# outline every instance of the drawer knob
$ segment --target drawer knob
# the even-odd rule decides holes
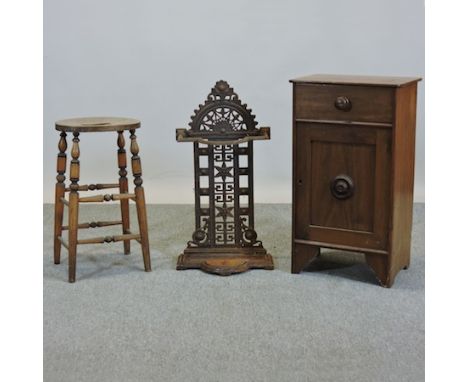
[[[346,111],[350,111],[352,107],[352,104],[349,98],[345,96],[338,96],[335,101],[335,107],[339,110]]]
[[[354,190],[354,183],[351,177],[342,174],[337,176],[331,181],[330,185],[330,189],[333,196],[338,199],[343,200],[350,198],[353,194]]]

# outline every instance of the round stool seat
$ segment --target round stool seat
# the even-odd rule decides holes
[[[110,117],[85,117],[83,118],[75,118],[60,120],[55,123],[55,130],[67,132],[104,132],[113,131],[132,130],[140,127],[140,121],[132,118]]]

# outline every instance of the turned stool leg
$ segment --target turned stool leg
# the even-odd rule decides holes
[[[118,159],[119,175],[120,175],[119,182],[119,193],[128,193],[128,188],[127,169],[126,171],[127,163],[127,159],[125,147],[125,140],[123,135],[123,131],[119,131],[118,136],[117,143],[119,148],[118,151]],[[129,199],[121,199],[120,202],[121,213],[122,223],[122,230],[123,234],[127,234],[130,228],[129,203]],[[123,241],[124,251],[125,255],[130,253],[130,240]]]
[[[69,241],[68,245],[69,259],[69,283],[75,282],[76,268],[77,239],[78,233],[78,223],[79,201],[78,184],[80,172],[80,165],[79,158],[80,154],[79,145],[79,132],[74,132],[73,144],[71,152],[72,159],[70,166],[70,178],[71,184],[70,184],[69,207]]]
[[[62,199],[65,194],[65,186],[66,154],[67,145],[65,132],[61,132],[58,145],[59,151],[57,158],[57,181],[55,189],[55,210],[54,233],[54,264],[60,264],[61,244],[59,238],[62,234],[63,216],[64,206]]]
[[[132,156],[131,160],[132,164],[132,170],[134,178],[136,207],[140,233],[144,265],[145,271],[151,271],[151,264],[149,247],[148,230],[146,208],[144,190],[142,186],[143,181],[141,178],[142,172],[141,167],[141,163],[139,155],[139,148],[136,139],[135,130],[130,130],[131,147],[130,145]]]

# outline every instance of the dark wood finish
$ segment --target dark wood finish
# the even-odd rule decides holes
[[[140,126],[140,121],[120,118],[104,118],[86,118],[61,121],[57,122],[58,130],[62,130],[59,142],[59,152],[57,160],[57,180],[55,196],[54,251],[54,263],[59,264],[62,244],[69,251],[69,282],[74,282],[76,277],[76,265],[77,245],[117,242],[123,241],[125,255],[130,252],[130,240],[135,240],[141,244],[145,271],[151,271],[147,218],[140,159],[138,145],[136,141],[135,129]],[[118,151],[119,183],[79,185],[80,171],[80,161],[79,134],[83,131],[88,132],[111,131],[118,131],[117,139]],[[78,223],[79,209],[79,203],[85,203],[108,202],[109,201],[120,201],[122,220],[84,223]],[[100,237],[78,240],[78,229],[97,228],[122,224],[122,235],[117,235]],[[130,130],[132,161],[132,170],[134,177],[135,193],[128,193],[127,163],[123,130]],[[66,131],[73,131],[73,144],[71,150],[70,172],[69,177],[71,182],[68,188],[65,185],[66,157]],[[134,200],[136,204],[140,233],[136,234],[130,233],[129,200]],[[92,191],[109,188],[119,188],[120,193],[96,195],[88,197],[80,197],[79,191]],[[66,205],[69,209],[69,220],[68,225],[63,225],[63,210]],[[84,128],[76,127],[77,121],[86,121]],[[68,229],[68,243],[64,239],[61,233]],[[104,126],[98,122],[104,120],[110,122]],[[69,190],[69,200],[65,199],[65,194]],[[98,124],[92,125],[93,120]]]
[[[297,141],[301,143],[296,150],[296,190],[295,218],[298,225],[294,238],[314,242],[327,242],[331,244],[339,244],[345,242],[355,247],[368,247],[372,249],[381,249],[386,247],[387,242],[389,185],[390,171],[390,155],[391,135],[388,129],[351,126],[332,126],[310,123],[298,123],[296,127]],[[336,197],[332,188],[337,177],[349,177],[357,191],[347,198]]]
[[[130,118],[108,117],[87,117],[83,118],[74,118],[57,121],[55,125],[57,130],[67,132],[107,132],[111,131],[134,130],[140,127],[140,121],[135,119]]]
[[[178,257],[177,270],[196,268],[222,275],[227,275],[254,268],[273,269],[272,258],[263,247],[262,242],[258,240],[254,225],[253,186],[253,140],[263,140],[271,138],[269,127],[256,128],[257,123],[250,109],[240,101],[238,96],[226,81],[218,81],[206,100],[191,118],[190,129],[176,129],[176,139],[180,142],[193,142],[194,148],[195,180],[195,230],[183,254]],[[240,159],[245,159],[246,164],[241,165]]]
[[[357,85],[385,87],[402,87],[414,84],[422,79],[419,77],[408,77],[402,76],[398,77],[392,76],[344,75],[330,74],[315,74],[296,78],[291,80],[292,83],[301,84],[299,83],[314,84],[321,84],[328,85],[332,84],[351,85]]]
[[[319,254],[320,247],[364,252],[368,263],[383,286],[391,287],[399,270],[409,266],[412,218],[416,107],[417,78],[391,78],[315,75],[293,80],[293,217],[292,272],[298,273]]]
[[[320,247],[311,245],[307,245],[294,242],[293,245],[293,251],[291,265],[291,272],[294,274],[298,274],[310,264],[316,257],[320,255]]]
[[[393,119],[393,88],[337,85],[301,84],[296,84],[295,90],[297,98],[294,109],[296,119],[328,120],[366,122],[370,122],[391,123]],[[346,107],[344,99],[348,99],[348,104]]]
[[[413,202],[414,167],[415,165],[415,141],[416,137],[415,133],[417,92],[417,84],[411,85],[413,86],[396,89],[395,116],[395,128],[393,138],[394,155],[393,158],[393,184],[392,229],[390,233],[390,251],[398,255],[391,258],[389,272],[390,276],[389,283],[393,283],[394,278],[400,269],[407,269],[410,264],[411,236],[412,226]]]
[[[207,139],[202,136],[195,136],[191,135],[189,130],[185,129],[176,129],[176,138],[178,142],[195,142],[208,145],[229,145],[245,143],[255,140],[270,140],[270,127],[261,127],[254,132],[239,138],[235,139],[216,139],[215,141]]]

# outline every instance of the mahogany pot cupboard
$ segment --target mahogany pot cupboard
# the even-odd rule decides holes
[[[365,253],[367,263],[374,271],[382,286],[391,287],[399,270],[409,267],[412,223],[417,83],[421,78],[323,75],[319,74],[298,78],[291,81],[293,85],[293,213],[292,242],[292,273],[299,273],[320,253],[320,247]]]

